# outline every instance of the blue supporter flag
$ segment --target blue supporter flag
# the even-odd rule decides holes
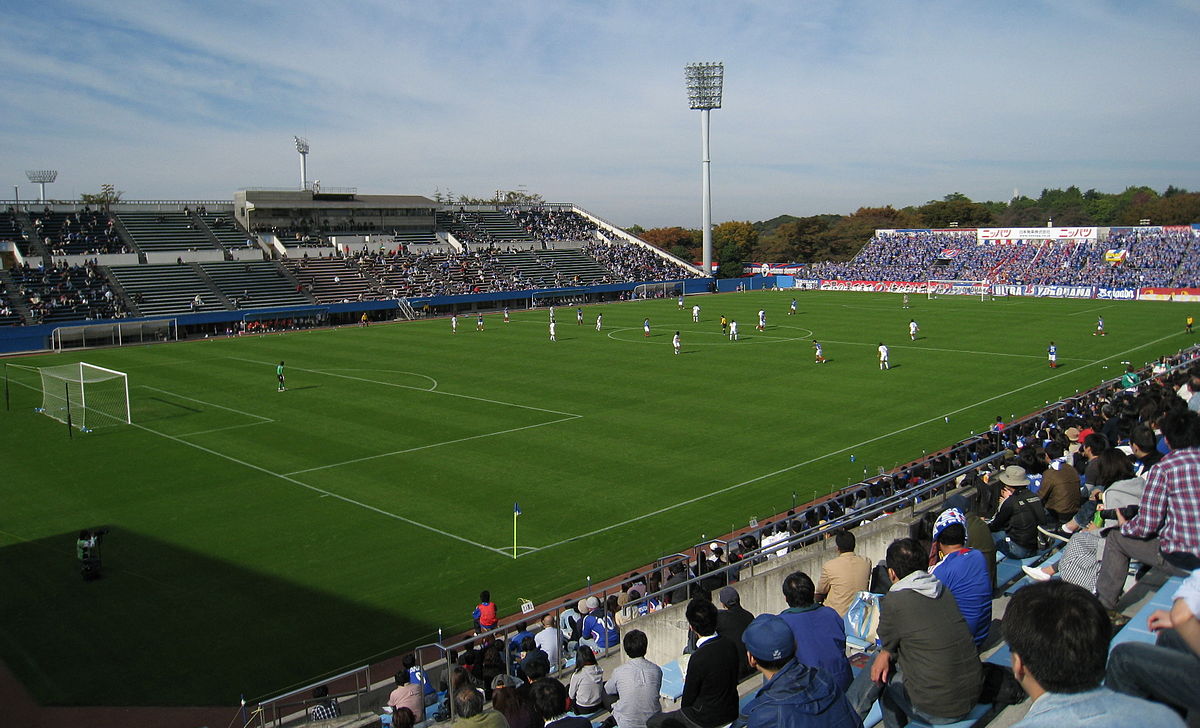
[[[522,512],[517,502],[514,502],[514,515],[518,516],[522,514]]]

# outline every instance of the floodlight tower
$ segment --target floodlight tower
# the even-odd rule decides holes
[[[58,173],[57,170],[27,170],[25,174],[30,182],[40,184],[40,202],[44,204],[46,200],[45,189],[45,184],[55,182]]]
[[[704,275],[711,276],[713,252],[712,248],[711,199],[709,133],[709,110],[721,108],[723,87],[723,63],[717,62],[693,63],[685,66],[685,76],[690,109],[701,111],[702,151],[702,241]]]
[[[294,136],[294,140],[295,146],[300,155],[300,169],[301,189],[307,189],[306,161],[307,155],[311,149],[307,139],[299,136]]]

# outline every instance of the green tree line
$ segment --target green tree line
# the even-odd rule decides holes
[[[807,262],[850,259],[877,229],[907,228],[984,227],[1042,227],[1051,222],[1055,226],[1118,226],[1137,225],[1144,219],[1155,225],[1174,225],[1200,222],[1200,194],[1171,186],[1161,194],[1149,187],[1130,187],[1120,193],[1105,193],[1072,186],[1066,189],[1044,189],[1036,200],[1023,195],[1006,202],[976,202],[958,192],[916,207],[864,207],[848,215],[825,214],[802,217],[783,215],[763,222],[725,222],[713,227],[714,258],[721,263],[719,276],[740,275],[743,261],[770,262]],[[701,231],[676,227],[644,229],[636,225],[627,228],[643,239],[688,261],[701,260]]]

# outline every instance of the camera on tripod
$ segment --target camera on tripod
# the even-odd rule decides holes
[[[86,582],[100,578],[102,562],[101,553],[101,546],[104,536],[110,532],[107,527],[80,530],[77,541],[77,558],[79,562],[81,575]]]

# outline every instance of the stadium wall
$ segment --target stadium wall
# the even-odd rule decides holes
[[[787,608],[782,592],[782,583],[787,576],[796,571],[802,571],[813,579],[814,584],[819,582],[822,565],[837,555],[836,546],[831,538],[777,558],[771,558],[749,569],[743,569],[735,587],[739,593],[741,605],[753,614],[770,613],[776,614]],[[677,659],[688,638],[686,622],[684,615],[685,604],[679,604],[652,613],[633,621],[630,626],[646,632],[649,644],[646,658],[661,665]],[[919,520],[919,514],[898,514],[854,528],[857,543],[855,552],[875,564],[883,560],[888,545],[896,539],[909,536],[911,526]]]

